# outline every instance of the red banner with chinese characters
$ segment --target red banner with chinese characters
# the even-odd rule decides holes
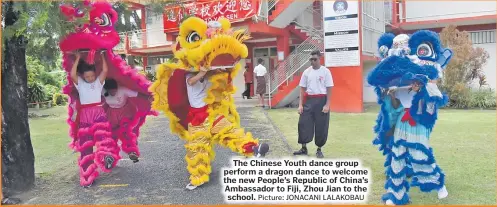
[[[198,0],[191,3],[184,4],[183,6],[171,7],[165,9],[163,21],[164,21],[164,32],[173,32],[178,31],[178,26],[182,19],[184,14],[193,15],[202,19],[207,22],[216,20],[223,16],[233,22],[239,22],[252,17],[258,13],[259,7],[259,0]]]

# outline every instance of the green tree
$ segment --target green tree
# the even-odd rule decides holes
[[[440,38],[443,46],[453,50],[453,56],[444,73],[444,79],[443,77],[441,88],[448,93],[450,100],[450,106],[458,108],[467,108],[471,102],[471,85],[476,79],[481,84],[485,83],[485,77],[483,73],[483,67],[489,57],[487,52],[481,48],[474,48],[467,32],[457,30],[456,26],[451,25],[443,29],[440,34]]]
[[[7,195],[12,192],[26,190],[34,185],[34,155],[29,130],[27,101],[28,95],[28,72],[26,62],[26,55],[34,57],[44,65],[56,67],[60,56],[58,45],[59,39],[73,29],[73,25],[65,21],[59,10],[59,2],[45,0],[36,2],[22,1],[2,1],[2,16],[4,23],[2,27],[3,31],[2,40],[2,131],[2,157],[3,161],[2,180],[2,191]],[[37,71],[42,68],[37,65],[33,71]],[[37,77],[29,77],[33,80]],[[82,2],[71,2],[77,4]]]
[[[50,67],[41,63],[41,61],[35,58],[30,56],[26,56],[26,61],[28,73],[28,86],[30,82],[31,83],[38,81],[42,84],[44,85],[48,85],[60,88],[61,87],[60,78],[61,77],[56,77],[61,75],[61,73],[57,73],[53,71],[56,71],[54,70],[51,71]]]
[[[138,30],[142,29],[141,26],[141,17],[138,15],[136,10],[130,10],[129,11],[128,6],[125,2],[121,2],[117,1],[113,5],[114,10],[118,13],[118,20],[119,20],[116,24],[116,29],[119,33],[124,32],[126,32],[134,30]]]

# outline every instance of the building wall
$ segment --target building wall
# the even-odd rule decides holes
[[[233,80],[233,84],[236,88],[236,93],[235,91],[234,97],[241,97],[241,95],[245,89],[245,83],[243,74],[245,70],[244,68],[245,66],[245,59],[241,59],[240,63],[242,67],[241,68]]]
[[[374,91],[374,88],[367,83],[367,77],[370,71],[375,67],[377,63],[375,62],[364,62],[363,67],[363,102],[368,103],[377,101],[377,97]]]
[[[147,32],[146,30],[147,42],[147,46],[150,47],[165,45],[168,42],[166,38],[166,34],[163,31],[164,26],[163,25],[163,15],[154,13],[152,11],[148,10],[146,12],[147,19],[146,20],[146,24]]]
[[[379,38],[385,31],[385,13],[386,11],[385,6],[385,2],[390,0],[381,0],[379,1],[362,1],[361,6],[362,4],[362,54],[370,56],[374,56],[378,54],[377,49],[377,42]]]
[[[406,21],[409,22],[455,18],[469,17],[487,15],[496,15],[496,1],[405,1]],[[400,11],[402,19],[402,3],[401,5]]]

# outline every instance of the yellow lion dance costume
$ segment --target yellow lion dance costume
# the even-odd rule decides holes
[[[207,23],[198,17],[190,17],[182,21],[176,43],[172,49],[176,61],[160,65],[157,71],[157,79],[151,87],[151,91],[154,95],[153,109],[164,111],[170,122],[171,131],[187,141],[186,146],[186,156],[187,168],[190,174],[190,182],[186,188],[191,190],[209,181],[209,176],[211,172],[211,161],[214,157],[213,146],[217,143],[245,156],[263,157],[268,151],[270,147],[266,144],[259,144],[258,140],[253,138],[251,133],[245,133],[240,126],[240,118],[235,106],[233,96],[235,90],[232,81],[241,67],[239,60],[248,56],[248,49],[242,42],[250,38],[244,30],[232,31],[230,22],[223,18],[217,21]],[[205,90],[201,91],[200,95],[204,94],[203,107],[194,107],[190,103],[199,103],[192,91],[198,86],[191,86],[188,78],[201,72],[201,67],[205,78],[200,84],[205,84]]]

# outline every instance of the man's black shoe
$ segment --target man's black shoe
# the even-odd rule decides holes
[[[266,153],[267,154],[269,150],[269,145],[267,143],[263,143],[261,144],[256,146],[255,145],[253,149],[254,153],[254,156],[257,157],[265,157]]]
[[[302,148],[299,150],[294,152],[293,154],[296,155],[307,155],[308,153],[306,148]]]
[[[324,158],[324,156],[321,150],[318,150],[316,153],[316,157],[319,158]]]

